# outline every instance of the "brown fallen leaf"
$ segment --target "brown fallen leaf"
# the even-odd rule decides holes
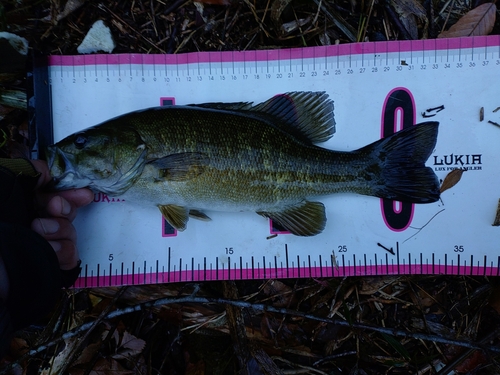
[[[49,15],[42,20],[44,21],[51,22],[55,24],[59,21],[65,18],[72,13],[80,8],[87,1],[85,0],[68,0],[64,7],[64,9],[54,17],[54,14]]]
[[[438,38],[449,38],[473,36],[478,36],[487,35],[492,31],[496,18],[496,6],[492,3],[485,3],[473,9],[467,13],[446,31],[441,32],[438,36]]]
[[[265,285],[262,290],[263,294],[272,300],[272,305],[276,307],[286,307],[290,305],[291,300],[295,295],[293,292],[292,288],[288,286],[282,282],[278,280],[269,280]]]
[[[441,185],[440,192],[441,193],[451,188],[457,184],[460,180],[464,171],[466,171],[463,169],[455,169],[449,173],[448,174],[443,181]]]
[[[500,200],[499,198],[497,209],[495,218],[493,223],[492,226],[500,226]]]

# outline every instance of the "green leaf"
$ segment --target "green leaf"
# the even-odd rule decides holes
[[[398,353],[406,359],[408,360],[410,359],[410,355],[403,345],[397,340],[392,336],[382,333],[381,334],[385,341],[389,343]]]

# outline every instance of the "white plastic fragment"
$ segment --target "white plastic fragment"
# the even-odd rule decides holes
[[[88,54],[93,53],[100,51],[104,52],[111,53],[115,47],[115,43],[112,37],[110,29],[106,26],[102,20],[99,20],[94,23],[82,42],[77,48],[78,53],[84,54]]]
[[[9,43],[19,54],[24,55],[26,56],[28,52],[28,41],[24,38],[12,33],[6,32],[0,32],[0,39],[6,39]]]

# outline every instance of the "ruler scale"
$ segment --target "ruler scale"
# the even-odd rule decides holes
[[[442,180],[453,168],[467,169],[458,184],[442,194],[442,201],[426,205],[410,205],[351,194],[337,194],[320,199],[326,206],[327,224],[323,233],[314,237],[302,238],[281,232],[273,224],[254,213],[207,212],[212,222],[189,221],[187,230],[178,233],[165,222],[156,208],[98,194],[90,206],[82,209],[76,220],[83,270],[76,287],[210,280],[350,276],[401,274],[500,275],[500,228],[492,226],[500,193],[500,156],[498,152],[500,112],[493,112],[500,105],[498,80],[500,76],[500,36],[466,38],[346,44],[333,46],[261,51],[192,53],[176,55],[143,55],[137,54],[69,56],[50,56],[47,61],[51,121],[38,122],[40,148],[52,138],[57,141],[74,132],[127,112],[157,105],[247,101],[261,102],[277,94],[289,91],[326,91],[335,102],[336,134],[323,147],[339,150],[354,150],[379,139],[387,129],[397,129],[430,119],[441,122],[436,148],[427,163]],[[480,121],[479,112],[484,107],[484,121]]]

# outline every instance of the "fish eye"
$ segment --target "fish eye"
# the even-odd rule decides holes
[[[87,142],[87,137],[83,134],[77,134],[75,138],[73,143],[77,149],[82,149],[85,145]]]

